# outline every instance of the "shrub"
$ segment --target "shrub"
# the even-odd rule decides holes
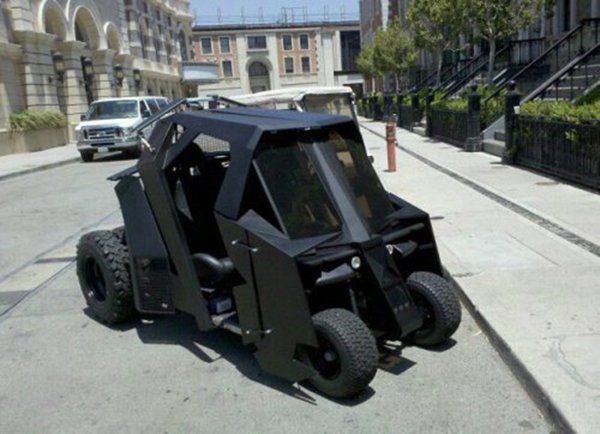
[[[579,105],[575,105],[568,101],[531,101],[522,105],[520,109],[520,115],[551,118],[578,124],[581,123],[594,123],[600,121],[600,99],[595,102],[590,104]]]
[[[25,110],[20,112],[12,113],[9,118],[9,127],[11,131],[23,131],[44,129],[53,128],[64,128],[67,124],[67,118],[61,111],[45,111]]]

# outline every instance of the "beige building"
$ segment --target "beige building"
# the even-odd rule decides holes
[[[217,66],[215,83],[202,85],[199,89],[199,94],[217,93],[226,96],[289,87],[350,85],[360,92],[364,81],[356,69],[356,60],[360,47],[360,29],[358,21],[344,22],[272,24],[195,26],[193,30],[193,37],[195,60],[204,64],[211,63]]]
[[[90,101],[104,97],[156,94],[173,98],[181,95],[181,62],[191,58],[191,23],[193,18],[189,11],[189,0],[0,0],[0,52],[3,58],[0,65],[0,131],[5,128],[10,113],[26,109],[44,110],[59,109],[67,114],[71,126],[79,122],[80,115],[86,112]]]

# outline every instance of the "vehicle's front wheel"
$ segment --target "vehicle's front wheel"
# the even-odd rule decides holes
[[[321,311],[313,316],[313,322],[318,341],[318,348],[307,347],[301,358],[317,372],[309,381],[317,389],[330,396],[338,398],[349,398],[358,394],[366,388],[376,374],[378,362],[378,352],[375,339],[366,325],[354,314],[346,310],[337,308]]]
[[[407,283],[410,293],[423,315],[423,325],[409,337],[409,340],[418,345],[425,346],[432,346],[442,344],[457,330],[461,320],[461,307],[456,293],[448,281],[440,276],[430,272],[414,272],[409,276]]]
[[[84,162],[89,162],[93,160],[93,153],[91,152],[80,152],[81,160]]]
[[[128,249],[113,231],[94,231],[82,236],[77,247],[77,272],[82,292],[91,311],[96,317],[105,322],[112,324],[123,322],[128,320],[132,317],[134,309],[132,289],[129,268],[129,256]]]

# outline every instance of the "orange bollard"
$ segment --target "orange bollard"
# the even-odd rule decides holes
[[[388,170],[390,172],[396,172],[396,127],[395,122],[389,120],[386,124],[386,134],[387,148]]]

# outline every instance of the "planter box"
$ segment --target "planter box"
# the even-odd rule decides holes
[[[17,153],[23,153],[39,151],[67,144],[68,140],[66,127],[56,129],[46,129],[26,131],[0,131],[0,156]]]

